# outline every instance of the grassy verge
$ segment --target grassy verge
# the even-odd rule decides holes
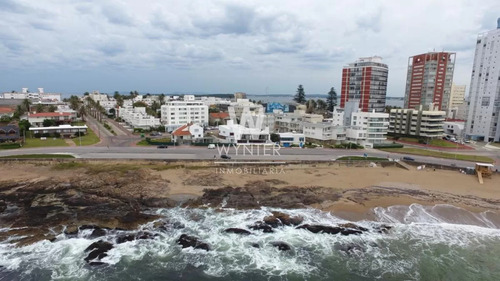
[[[4,156],[0,157],[0,158],[9,159],[46,159],[65,158],[75,158],[75,157],[71,155],[61,154],[27,154],[23,155],[16,155]]]
[[[388,160],[387,158],[373,157],[354,156],[353,156],[346,156],[338,158],[335,160],[360,160],[377,161],[384,161]]]
[[[100,139],[99,138],[94,132],[92,129],[88,128],[87,130],[87,134],[82,136],[81,139],[81,145],[84,146],[92,145],[98,143],[99,143]],[[80,145],[80,141],[79,137],[76,137],[72,139],[74,143],[78,146]]]
[[[22,148],[30,148],[45,147],[64,146],[68,146],[64,139],[48,137],[47,136],[46,140],[42,140],[39,138],[26,138],[26,141]]]
[[[146,139],[144,139],[135,144],[141,146],[148,146],[152,145],[155,146],[160,144],[158,143],[169,143],[171,142],[171,138],[160,138],[156,139],[150,139],[150,143],[148,143]]]
[[[385,149],[378,149],[386,152],[399,153],[416,155],[436,157],[438,158],[453,159],[459,160],[477,162],[492,163],[496,162],[493,159],[485,156],[469,155],[442,152],[430,150],[415,148],[389,148]]]
[[[451,148],[457,147],[457,145],[455,143],[451,142],[441,139],[431,139],[428,144],[432,146],[440,147]],[[409,142],[417,144],[420,144],[417,138],[403,137],[399,138],[400,141]]]

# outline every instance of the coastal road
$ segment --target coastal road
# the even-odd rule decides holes
[[[231,161],[286,161],[299,160],[322,161],[332,161],[342,156],[363,156],[364,153],[371,157],[386,157],[395,159],[402,158],[405,154],[389,153],[372,149],[358,150],[345,150],[316,148],[312,149],[288,148],[282,148],[273,152],[271,146],[267,147],[266,152],[261,146],[260,148],[254,147],[252,151],[247,150],[231,148],[227,151],[218,151],[221,149],[209,149],[205,147],[183,146],[176,147],[170,146],[166,149],[159,149],[155,147],[121,147],[77,146],[75,147],[52,147],[6,150],[0,151],[0,156],[27,154],[57,153],[70,154],[78,158],[95,159],[163,159],[168,160],[177,159],[181,160],[198,159],[202,160],[219,159],[219,154],[227,154],[231,156]],[[474,162],[463,161],[422,156],[412,156],[411,157],[420,162],[442,165],[449,165],[453,164],[459,167],[469,167],[474,166]],[[489,155],[492,157],[500,159],[498,155]],[[498,161],[495,168],[500,169]]]

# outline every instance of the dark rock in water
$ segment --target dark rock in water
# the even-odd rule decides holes
[[[140,240],[147,239],[154,239],[154,237],[158,236],[158,234],[154,234],[150,232],[144,231],[142,231],[138,233],[137,232],[136,239],[142,239]]]
[[[363,233],[363,231],[367,231],[368,229],[352,224],[344,224],[344,226],[349,226],[349,228],[338,226],[334,227],[332,226],[316,225],[312,225],[307,224],[297,227],[297,229],[306,229],[314,233],[318,233],[337,234],[339,233],[343,235],[355,235]]]
[[[89,265],[92,266],[96,266],[107,265],[107,263],[101,262],[90,262]]]
[[[284,242],[278,241],[274,242],[271,242],[271,245],[278,248],[281,251],[287,251],[291,250],[291,246],[288,244]]]
[[[116,242],[117,244],[121,244],[127,242],[136,240],[135,239],[135,235],[128,234],[130,235],[121,235],[116,238]]]
[[[251,246],[255,248],[260,248],[260,244],[256,243],[250,243],[250,247]]]
[[[90,235],[89,238],[91,239],[99,237],[104,236],[107,234],[107,231],[104,229],[97,226],[96,225],[93,231]]]
[[[163,221],[162,221],[157,221],[153,224],[153,228],[162,231],[169,231],[172,229],[182,229],[186,227],[181,223],[176,221],[175,222]]]
[[[179,244],[184,248],[192,247],[196,249],[202,249],[208,251],[210,250],[210,248],[208,244],[200,241],[197,237],[191,236],[184,234],[183,233],[177,241],[178,243]]]
[[[368,231],[368,229],[360,226],[353,223],[343,223],[345,224],[340,224],[338,225],[339,227],[353,229],[361,231]]]
[[[321,225],[312,225],[306,224],[304,225],[298,226],[297,229],[306,229],[311,232],[316,233],[337,234],[341,232],[342,228],[338,227],[325,226]]]
[[[337,250],[344,252],[348,254],[353,254],[365,252],[365,248],[362,246],[357,244],[351,243],[347,244],[335,244],[334,247]]]
[[[232,233],[244,235],[249,235],[252,233],[249,231],[244,229],[238,228],[227,228],[229,229],[225,229],[224,232],[228,233]]]
[[[98,241],[93,243],[83,251],[86,252],[90,252],[86,258],[84,259],[86,262],[90,262],[92,260],[97,259],[99,260],[107,256],[107,252],[113,248],[113,246],[111,243],[101,240]]]
[[[273,214],[264,218],[263,221],[267,224],[275,228],[276,227],[283,225],[289,226],[292,225],[296,225],[294,226],[301,224],[303,220],[303,218],[299,216],[291,217],[290,215],[280,212],[275,212],[277,211],[271,213]]]
[[[363,233],[362,231],[351,229],[341,229],[341,232],[340,233],[345,236],[350,235],[357,235]]]
[[[271,226],[263,222],[259,222],[261,221],[257,222],[253,225],[249,226],[250,229],[255,230],[261,230],[265,233],[273,233],[274,231]]]
[[[384,225],[385,224],[378,226],[373,229],[376,231],[376,232],[385,234],[389,232],[390,229],[392,229],[392,226]]]

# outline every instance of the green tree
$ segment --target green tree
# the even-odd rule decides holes
[[[36,112],[39,113],[44,112],[44,106],[41,104],[37,104],[35,108]]]
[[[166,100],[165,99],[165,93],[164,95],[163,93],[159,95],[159,99],[160,105],[161,105],[165,104]]]
[[[124,100],[122,96],[123,95],[120,95],[118,91],[115,91],[113,96],[116,101],[117,105],[117,106],[122,107],[123,105],[123,100]]]
[[[50,105],[48,109],[48,112],[55,112],[57,109],[58,108],[54,105]]]
[[[31,127],[31,125],[28,120],[24,119],[25,120],[20,120],[18,124],[18,127],[19,125],[21,135],[24,136],[25,132],[28,132],[30,127]]]
[[[146,103],[141,101],[137,101],[139,102],[136,102],[132,105],[135,107],[148,107]]]
[[[4,115],[0,117],[0,123],[7,123],[11,122],[12,118],[11,117],[7,115]]]
[[[304,89],[302,85],[299,85],[296,93],[293,100],[298,103],[300,104],[304,104],[306,102],[305,93]]]
[[[305,104],[306,106],[306,113],[314,113],[314,112],[316,108],[316,101],[313,99],[308,100]]]
[[[54,126],[56,125],[56,121],[52,119],[44,119],[43,122],[43,127],[49,127]]]
[[[272,142],[279,142],[280,140],[280,135],[275,133],[271,133],[270,138]]]
[[[80,100],[78,96],[72,95],[71,97],[70,95],[69,101],[69,105],[71,109],[76,110],[78,109],[80,104]]]
[[[21,105],[22,105],[24,111],[23,112],[23,113],[28,112],[30,111],[31,101],[28,99],[24,99]]]
[[[326,110],[327,108],[327,103],[323,100],[321,99],[317,99],[316,104],[316,108],[318,111],[322,111],[322,112]]]
[[[335,106],[337,106],[337,94],[333,86],[328,93],[327,100],[327,110],[331,112],[333,111]]]

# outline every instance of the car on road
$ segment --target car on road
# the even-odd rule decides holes
[[[415,159],[411,157],[407,156],[404,156],[402,159],[406,161],[415,161]]]
[[[158,145],[157,148],[160,149],[165,149],[169,147],[166,145]]]
[[[229,155],[223,154],[219,156],[221,157],[219,158],[224,159],[231,159],[231,157]]]
[[[206,147],[209,149],[215,149],[216,148],[215,144],[210,144]]]

